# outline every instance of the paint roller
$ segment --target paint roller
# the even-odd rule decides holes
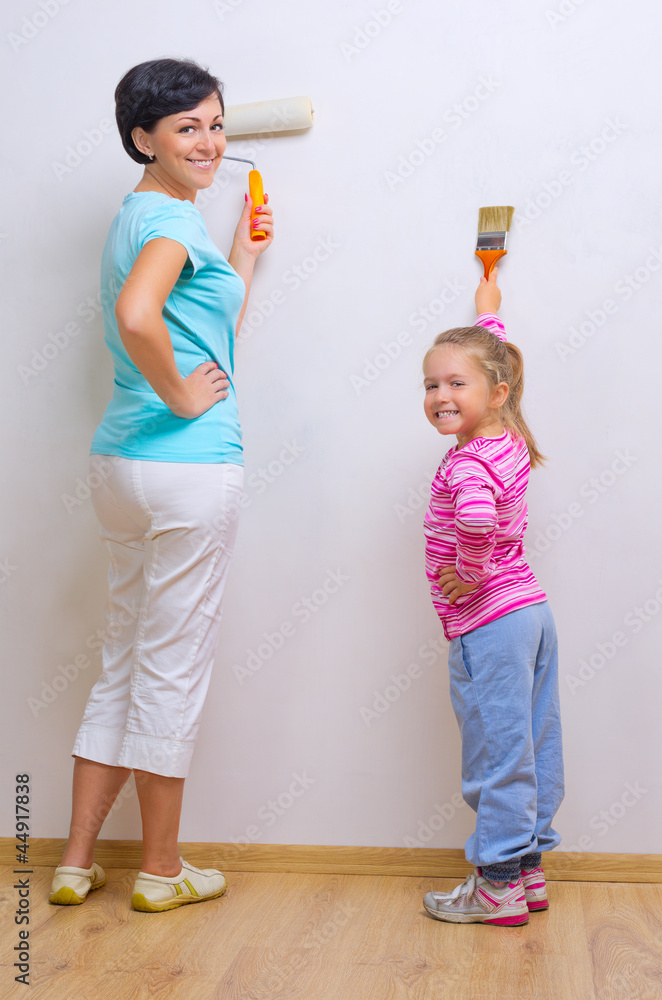
[[[313,123],[313,108],[309,97],[296,97],[230,106],[225,110],[224,123],[224,131],[228,139],[241,138],[264,138],[277,134],[297,134],[311,127]],[[251,225],[256,216],[255,208],[264,204],[263,182],[254,162],[246,158],[224,155],[224,159],[247,163],[252,167],[249,173],[249,191],[252,202]],[[266,234],[261,231],[251,231],[251,240],[266,240]]]

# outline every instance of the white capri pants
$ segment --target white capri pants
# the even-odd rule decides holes
[[[243,467],[232,464],[170,463],[96,455],[90,456],[93,505],[101,526],[101,535],[110,554],[109,587],[101,676],[92,689],[74,747],[73,755],[110,765],[175,777],[187,776],[217,647],[223,592],[235,540],[243,486]]]

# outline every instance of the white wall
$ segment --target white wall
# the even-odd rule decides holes
[[[511,202],[518,212],[501,278],[506,327],[528,360],[527,411],[549,465],[531,478],[528,544],[533,566],[553,605],[561,638],[567,796],[558,819],[566,849],[649,853],[660,850],[659,733],[662,570],[659,557],[660,283],[659,96],[654,77],[661,17],[655,3],[635,11],[615,0],[480,0],[468,4],[241,0],[191,0],[181,10],[136,0],[103,5],[15,0],[4,16],[4,208],[0,240],[5,286],[4,384],[5,478],[0,598],[6,618],[3,835],[13,833],[12,775],[28,770],[33,775],[33,836],[60,837],[67,833],[72,740],[100,662],[93,635],[103,626],[106,562],[84,486],[89,440],[109,397],[112,377],[99,320],[84,303],[97,294],[100,255],[109,222],[139,175],[111,127],[114,85],[130,65],[164,55],[195,57],[223,78],[229,103],[309,93],[316,123],[306,135],[275,138],[254,151],[277,217],[277,242],[259,262],[253,288],[254,309],[279,289],[284,297],[267,319],[250,311],[237,363],[250,503],[244,513],[225,609],[223,638],[186,796],[182,840],[461,847],[473,818],[459,802],[459,740],[448,697],[445,649],[423,571],[422,498],[446,446],[423,418],[420,367],[423,352],[439,329],[472,321],[472,294],[481,271],[473,255],[478,206]],[[226,251],[243,201],[245,174],[235,165],[221,173],[204,210],[211,234]],[[108,821],[103,836],[137,838],[140,830],[135,796],[129,794]],[[295,630],[274,653],[265,643],[289,621]],[[65,172],[67,150],[84,140],[81,162]],[[254,674],[236,677],[252,650],[262,657]],[[393,683],[411,664],[416,677],[400,695]],[[381,370],[387,348],[399,339],[407,346]],[[306,621],[300,602],[311,595],[315,610]]]

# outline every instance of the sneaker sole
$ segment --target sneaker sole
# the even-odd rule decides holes
[[[133,893],[131,904],[133,909],[142,912],[161,912],[177,908],[182,905],[218,898],[226,892],[227,885],[221,890],[214,894],[199,896],[180,895],[170,900],[158,903],[154,903],[150,901],[141,893]]]
[[[60,888],[57,892],[49,896],[49,903],[57,905],[78,905],[83,903],[89,894],[89,892],[81,897],[76,894],[74,890],[65,886]],[[90,886],[90,892],[103,887],[106,883],[105,879]]]
[[[500,926],[520,926],[529,922],[529,913],[523,914],[516,914],[509,916],[493,918],[484,917],[479,914],[441,913],[431,911],[426,907],[427,912],[433,917],[444,922],[461,923],[482,923]]]
[[[528,909],[532,912],[538,911],[549,908],[549,901],[535,901],[527,902]]]

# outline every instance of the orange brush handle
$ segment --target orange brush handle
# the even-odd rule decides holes
[[[267,239],[266,233],[260,230],[253,230],[252,225],[255,219],[260,219],[260,215],[255,212],[256,207],[264,205],[264,198],[262,177],[256,169],[249,172],[249,192],[252,202],[251,219],[251,240],[256,241]]]
[[[488,278],[497,261],[508,252],[504,249],[500,249],[498,250],[476,250],[475,255],[482,261],[484,268],[484,274],[485,278]]]

